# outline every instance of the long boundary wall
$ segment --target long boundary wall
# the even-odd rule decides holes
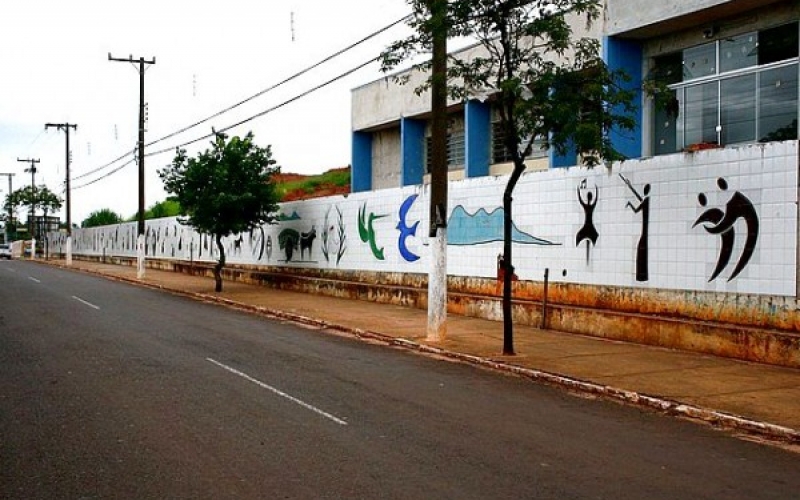
[[[693,321],[730,324],[738,328],[768,328],[796,334],[800,329],[797,312],[798,168],[798,140],[655,157],[589,169],[577,167],[524,174],[514,194],[514,265],[519,281],[515,283],[515,297],[519,304],[541,300],[541,280],[548,269],[553,307],[581,308]],[[228,261],[243,268],[313,280],[342,278],[359,283],[398,283],[421,292],[430,264],[427,230],[428,187],[413,186],[281,204],[280,222],[224,239]],[[448,210],[448,274],[450,278],[451,310],[499,320],[496,283],[498,255],[502,252],[502,197],[506,176],[468,179],[451,183]],[[210,263],[217,257],[212,240],[170,218],[147,221],[146,248],[148,258],[180,262]],[[73,253],[88,257],[135,257],[135,222],[74,231]],[[549,326],[602,335],[593,325],[571,325],[573,315],[554,314]],[[531,307],[522,306],[514,320],[534,323]],[[65,235],[50,235],[53,252],[63,252]],[[624,321],[636,324],[630,315]]]

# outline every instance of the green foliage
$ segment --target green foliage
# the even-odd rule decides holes
[[[181,215],[181,210],[180,203],[172,197],[168,197],[166,200],[155,203],[145,210],[144,218],[147,220],[170,217]],[[127,221],[138,221],[138,213],[128,218]]]
[[[219,250],[219,260],[215,269],[216,291],[222,291],[221,270],[225,263],[225,252],[220,238],[234,234],[245,232],[275,220],[278,209],[277,196],[272,176],[280,171],[272,157],[270,145],[262,149],[253,142],[253,133],[248,133],[244,138],[234,137],[229,140],[225,134],[217,133],[211,147],[193,158],[188,157],[185,149],[178,150],[172,164],[158,171],[166,190],[180,206],[182,215],[186,216],[180,221],[194,227],[198,232],[213,235]]]
[[[172,194],[181,208],[181,215],[187,216],[185,221],[199,232],[219,236],[226,236],[247,231],[265,223],[273,223],[278,207],[272,175],[280,171],[271,155],[271,147],[261,148],[254,144],[252,132],[243,137],[233,137],[229,142],[224,134],[217,134],[211,148],[193,158],[189,158],[183,149],[178,151],[171,165],[158,172],[168,193]]]
[[[571,22],[583,20],[588,26],[602,16],[602,3],[598,0],[448,0],[445,26],[434,25],[429,10],[430,0],[408,0],[414,10],[410,25],[416,32],[406,39],[393,43],[382,55],[383,70],[387,71],[406,61],[431,51],[433,29],[446,29],[450,37],[470,37],[478,40],[484,50],[484,55],[465,60],[451,57],[448,62],[448,90],[451,98],[462,99],[491,96],[496,99],[508,151],[514,160],[516,170],[524,169],[524,159],[537,139],[543,141],[543,149],[553,148],[561,154],[571,150],[588,166],[621,158],[608,139],[610,129],[630,130],[634,124],[631,104],[635,92],[624,88],[627,78],[623,73],[610,71],[601,59],[599,41],[589,38],[574,38]],[[430,59],[412,66],[418,70],[430,70]],[[417,91],[426,91],[430,85],[430,79]]]
[[[81,226],[83,228],[97,227],[101,226],[117,224],[123,222],[122,216],[107,208],[104,208],[90,213],[88,217],[82,221]]]
[[[350,168],[331,170],[318,175],[307,176],[302,179],[282,182],[278,184],[277,189],[281,197],[293,192],[300,191],[311,194],[315,192],[320,186],[349,186],[351,177]]]
[[[49,214],[58,210],[62,207],[62,199],[45,186],[34,187],[32,186],[27,186],[22,188],[18,189],[6,196],[4,207],[4,212],[15,212],[21,207],[29,207],[32,205],[43,210]]]

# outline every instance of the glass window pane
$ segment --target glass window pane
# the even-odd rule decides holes
[[[682,68],[683,62],[683,56],[681,52],[673,53],[655,57],[653,67],[649,75],[650,79],[662,84],[669,85],[681,82],[683,78],[683,72]]]
[[[683,51],[683,79],[687,80],[716,74],[716,43],[714,42],[690,48]]]
[[[677,91],[674,90],[669,92],[670,98],[666,99],[658,103],[655,107],[653,128],[654,132],[654,151],[656,155],[667,154],[678,151],[677,138],[677,129],[676,125],[679,107],[677,97]]]
[[[679,119],[683,122],[684,146],[702,143],[717,143],[717,131],[716,133],[718,102],[718,82],[709,83],[687,87],[684,93],[683,100],[680,107],[682,115]]]
[[[747,67],[758,65],[758,37],[755,31],[746,34],[724,39],[720,41],[720,71],[724,72]]]
[[[723,144],[731,144],[756,140],[756,74],[750,74],[734,78],[725,79],[721,81],[721,131]]]
[[[760,76],[759,89],[759,140],[763,142],[770,141],[798,139],[798,64],[762,72]]]
[[[798,57],[798,23],[796,22],[760,31],[758,37],[758,64],[766,64]]]

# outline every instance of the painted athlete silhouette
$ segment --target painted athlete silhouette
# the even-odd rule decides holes
[[[749,262],[755,250],[758,238],[759,228],[759,219],[753,203],[744,195],[737,190],[726,204],[724,212],[721,208],[709,208],[700,215],[693,225],[693,228],[702,223],[705,230],[710,234],[720,235],[721,241],[720,252],[716,266],[709,280],[713,282],[726,267],[730,261],[735,243],[735,224],[740,219],[744,220],[747,231],[747,235],[742,253],[732,273],[727,281],[731,281],[739,275]],[[723,192],[728,190],[727,181],[721,177],[717,181],[718,186]],[[701,206],[705,207],[707,203],[707,198],[704,193],[700,193],[697,200]]]
[[[587,192],[585,202],[582,196],[581,189],[587,187],[587,182],[585,178],[576,189],[579,203],[581,204],[585,214],[583,226],[576,235],[576,246],[580,246],[583,241],[586,241],[586,258],[588,264],[590,253],[590,244],[594,247],[599,236],[598,232],[593,223],[593,214],[598,201],[598,189],[595,184],[594,194],[590,191]]]
[[[620,173],[619,176],[625,183],[640,203],[636,207],[630,200],[625,204],[635,213],[642,213],[642,228],[640,238],[637,246],[636,267],[636,280],[642,282],[649,280],[648,256],[649,242],[649,224],[650,202],[650,193],[651,187],[649,183],[644,186],[642,195],[637,191],[629,180]]]

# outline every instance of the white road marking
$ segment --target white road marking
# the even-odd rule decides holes
[[[340,425],[347,426],[347,422],[335,416],[281,391],[280,390],[258,380],[236,369],[219,362],[211,358],[205,358],[210,362],[218,366],[255,384],[295,403],[324,417],[331,420]]]
[[[28,279],[37,283],[41,283],[41,281],[39,279],[32,277],[29,276]]]
[[[73,295],[72,298],[82,303],[83,304],[95,309],[99,311],[100,307],[89,302],[79,297]]]

